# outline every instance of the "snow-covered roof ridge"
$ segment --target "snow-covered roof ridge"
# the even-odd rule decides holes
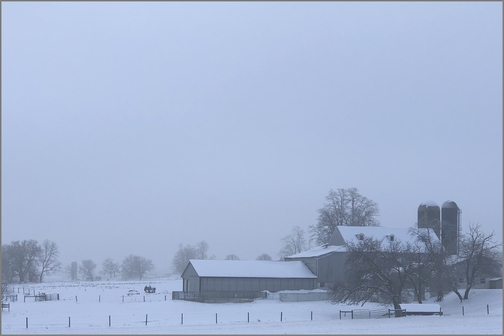
[[[190,262],[200,277],[242,277],[265,278],[317,278],[302,261],[276,261],[254,260],[203,260],[191,259]]]
[[[338,246],[330,245],[325,244],[306,251],[295,254],[290,256],[286,256],[285,259],[297,258],[316,257],[322,256],[330,253],[337,252],[343,252],[347,250],[342,246]]]
[[[390,228],[382,227],[342,226],[338,226],[337,228],[346,242],[354,241],[355,243],[358,239],[357,236],[359,234],[364,234],[364,237],[368,238],[383,239],[387,238],[387,236],[394,235],[395,239],[404,242],[408,242],[412,243],[416,241],[416,237],[410,234],[409,228]],[[435,235],[434,231],[430,228],[418,228],[417,230],[421,233],[430,234],[432,241],[438,241],[438,237]]]

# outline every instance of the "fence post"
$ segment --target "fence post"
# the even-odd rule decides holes
[[[371,310],[369,310],[369,319],[371,319]]]
[[[281,312],[281,314],[280,318],[281,316],[280,321],[283,321],[283,312]]]
[[[247,321],[249,324],[249,311],[247,314]]]
[[[390,311],[392,310],[388,309],[388,313],[389,319],[391,316]]]
[[[464,317],[464,306],[462,306],[462,313]]]
[[[215,321],[217,325],[217,320],[218,322],[217,317],[217,312],[215,315]]]
[[[78,301],[77,296],[75,296],[75,299],[77,303]]]
[[[122,302],[124,302],[124,294],[122,297]]]
[[[143,296],[143,302],[145,302],[145,296]]]
[[[109,328],[111,325],[111,317],[109,314]]]
[[[26,317],[26,328],[28,328],[28,317]]]
[[[352,309],[351,314],[351,319],[355,318],[354,317],[354,314]]]
[[[71,326],[71,319],[69,316],[68,321],[69,329]]]
[[[166,302],[166,294],[164,297],[164,298]]]
[[[313,320],[313,311],[311,311],[311,320]]]
[[[181,324],[183,324],[183,313],[181,313]]]
[[[99,295],[99,302],[101,302],[101,295]]]
[[[148,314],[146,314],[145,326],[146,324],[147,326],[148,318]]]
[[[487,314],[489,314],[489,305],[487,303]]]

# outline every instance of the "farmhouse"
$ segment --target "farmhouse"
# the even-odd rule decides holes
[[[286,261],[303,261],[317,277],[317,287],[325,287],[343,275],[344,266],[346,258],[346,245],[351,242],[355,243],[366,238],[380,239],[383,245],[393,241],[400,241],[404,243],[408,242],[413,243],[416,238],[410,234],[408,228],[363,227],[359,226],[337,226],[328,244],[306,251],[286,257]],[[429,228],[418,229],[424,233],[429,235],[433,241],[439,240],[433,230]]]
[[[200,301],[208,301],[208,299],[251,298],[261,297],[261,291],[300,290],[300,289],[311,290],[316,287],[317,278],[303,262],[299,261],[294,262],[251,260],[195,260],[191,259],[182,273],[183,287],[183,292],[173,292],[173,299],[192,299]]]

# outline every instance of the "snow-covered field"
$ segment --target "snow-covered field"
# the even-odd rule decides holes
[[[249,303],[223,303],[213,304],[171,300],[171,291],[182,290],[182,281],[178,278],[141,281],[57,282],[24,285],[25,290],[48,293],[59,293],[60,301],[34,302],[34,298],[27,297],[23,303],[23,286],[14,286],[15,292],[19,290],[18,301],[11,303],[11,310],[2,310],[2,334],[498,334],[502,334],[502,290],[481,289],[472,291],[470,298],[462,304],[452,292],[440,303],[444,316],[410,316],[403,318],[351,319],[350,315],[339,317],[339,310],[363,309],[380,309],[387,308],[374,303],[367,304],[363,307],[336,305],[324,301],[302,302],[284,302],[274,299],[262,299]],[[156,288],[156,294],[144,294],[143,287],[149,284]],[[136,289],[141,295],[126,296],[129,289]],[[434,303],[432,299],[425,303]],[[464,317],[461,313],[464,305]]]

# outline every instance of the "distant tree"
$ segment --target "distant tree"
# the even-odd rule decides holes
[[[499,264],[497,250],[502,244],[494,240],[495,233],[493,231],[488,235],[483,232],[480,224],[470,224],[468,232],[461,237],[459,257],[464,261],[466,287],[463,299],[468,300],[470,290],[479,279],[491,276],[496,276],[500,275],[500,268],[503,266]]]
[[[43,241],[41,254],[39,258],[40,271],[39,278],[39,282],[42,282],[44,274],[46,274],[57,271],[61,268],[61,264],[58,259],[59,253],[58,247],[56,243],[46,239]]]
[[[379,214],[378,204],[371,200],[363,196],[359,193],[357,188],[343,189],[331,190],[326,198],[326,202],[322,208],[318,210],[319,215],[317,224],[310,227],[311,238],[321,245],[327,244],[332,236],[336,226],[379,226],[379,222],[376,218]]]
[[[226,256],[225,259],[226,260],[240,260],[238,256],[234,254],[230,254]]]
[[[282,240],[283,246],[280,252],[279,251],[279,256],[282,258],[286,256],[292,255],[306,250],[306,241],[305,237],[304,230],[299,227],[300,226],[296,226],[292,229],[291,234],[285,236]]]
[[[207,256],[207,254],[209,247],[208,243],[206,241],[202,241],[197,245],[196,250],[196,259],[200,259],[203,260],[208,259]]]
[[[85,277],[87,279],[93,280],[94,278],[94,270],[96,267],[96,265],[92,260],[88,259],[90,260],[82,260],[81,266],[80,264],[79,266],[79,270]]]
[[[24,240],[22,241],[15,241],[6,247],[7,254],[10,260],[9,265],[13,274],[19,276],[19,281],[22,283],[31,277],[33,279],[33,274],[36,270],[42,250],[37,241],[35,240]]]
[[[181,274],[189,262],[190,259],[207,259],[208,245],[205,241],[201,241],[196,247],[189,245],[184,246],[181,244],[179,244],[178,250],[172,260],[172,264],[174,271]],[[215,259],[215,255],[211,255],[210,259]]]
[[[148,272],[154,269],[154,266],[151,260],[145,258],[140,256],[134,255],[130,255],[124,259],[122,265],[123,270],[125,275],[128,279],[134,277],[138,277],[140,281],[144,275]]]
[[[174,257],[172,261],[172,265],[175,271],[181,274],[189,262],[190,259],[196,259],[197,253],[196,248],[190,245],[186,245],[185,247],[181,244],[180,243],[179,248]]]
[[[272,260],[271,256],[268,254],[264,253],[260,255],[255,259],[260,260]]]
[[[102,264],[103,273],[106,274],[107,274],[112,278],[116,276],[117,275],[115,274],[120,272],[120,266],[118,263],[114,262],[112,258],[107,258]]]

